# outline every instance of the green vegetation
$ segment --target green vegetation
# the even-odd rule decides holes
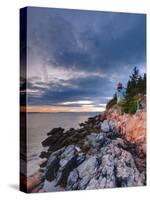
[[[116,103],[117,105],[117,95],[115,93],[113,97],[110,101],[109,100],[106,106],[106,109],[108,109],[115,105]]]
[[[139,70],[135,67],[132,74],[129,78],[128,83],[127,81],[126,95],[123,101],[122,101],[118,103],[117,104],[117,100],[116,93],[113,97],[107,104],[106,108],[108,109],[116,104],[120,107],[122,108],[123,112],[128,113],[135,113],[137,108],[137,103],[141,96],[144,96],[142,95],[146,94],[146,75],[145,73],[142,77],[139,73]]]

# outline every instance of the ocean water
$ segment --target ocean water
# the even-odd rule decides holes
[[[100,113],[28,113],[27,116],[27,162],[28,160],[27,167],[27,176],[31,176],[33,174],[38,171],[40,160],[39,155],[44,148],[42,147],[41,143],[46,137],[47,132],[56,127],[62,127],[66,129],[66,130],[72,128],[78,128],[80,123],[85,121],[89,118],[87,117],[92,117]]]

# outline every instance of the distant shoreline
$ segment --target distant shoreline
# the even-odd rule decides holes
[[[68,113],[77,114],[75,113],[80,114],[84,113],[82,114],[89,113],[94,113],[101,114],[104,112],[96,111],[97,112],[94,111],[92,112],[22,112],[20,113],[25,113],[29,114],[27,113],[34,114],[38,114],[36,113],[44,114],[48,113],[49,114],[59,114]]]

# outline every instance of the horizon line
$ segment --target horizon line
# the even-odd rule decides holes
[[[94,113],[99,112],[100,113],[105,111],[67,111],[53,112],[46,112],[48,111],[44,112],[40,112],[36,111],[35,112],[25,111],[20,111],[20,113]]]

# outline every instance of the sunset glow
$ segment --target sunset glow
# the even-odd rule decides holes
[[[55,106],[26,106],[28,107],[21,106],[21,112],[56,112],[54,113],[61,112],[103,112],[105,108],[103,107],[99,107],[85,106],[85,105],[82,107],[71,107]]]

